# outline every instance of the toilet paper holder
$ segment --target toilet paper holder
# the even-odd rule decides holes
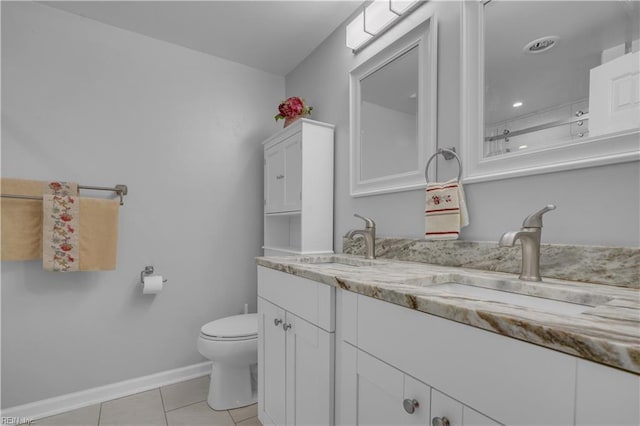
[[[144,284],[144,277],[147,276],[152,275],[154,272],[154,267],[152,266],[145,266],[144,270],[141,271],[140,276],[140,284]],[[163,283],[167,283],[167,279],[163,279]]]

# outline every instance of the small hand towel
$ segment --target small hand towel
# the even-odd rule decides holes
[[[38,200],[4,198],[0,200],[1,232],[0,261],[24,261],[40,259],[42,255],[41,237],[42,233],[42,201]],[[22,179],[2,178],[0,184],[2,194],[38,196],[42,196],[42,182]]]
[[[49,182],[44,184],[42,208],[42,249],[43,269],[49,271],[66,272],[79,271],[79,263],[80,247],[78,233],[80,229],[80,210],[77,184],[65,182]]]
[[[80,262],[79,266],[81,271],[100,271],[116,269],[119,210],[119,200],[92,198],[81,197],[80,202],[80,231],[79,235],[80,241]]]
[[[443,240],[458,239],[461,228],[468,225],[469,221],[464,194],[461,182],[450,181],[443,183],[432,183],[427,185],[426,192],[425,225],[425,238],[432,240]]]

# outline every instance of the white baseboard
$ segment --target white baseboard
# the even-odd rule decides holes
[[[153,389],[175,383],[204,376],[211,372],[211,362],[204,362],[189,366],[171,370],[107,385],[68,394],[5,409],[1,413],[2,417],[8,417],[29,418],[34,420],[62,413],[68,411],[103,402]]]

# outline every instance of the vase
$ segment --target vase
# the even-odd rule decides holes
[[[292,124],[296,121],[300,119],[303,116],[299,115],[296,115],[298,116],[289,117],[285,117],[284,125],[284,129],[285,128]]]

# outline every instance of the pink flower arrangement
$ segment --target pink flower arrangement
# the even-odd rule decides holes
[[[305,106],[304,100],[298,97],[291,97],[280,103],[278,107],[279,113],[274,117],[277,122],[280,119],[294,118],[300,116],[307,116],[311,114],[313,107],[309,106]]]

